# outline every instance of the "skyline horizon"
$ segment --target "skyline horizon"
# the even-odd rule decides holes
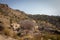
[[[27,1],[23,0],[17,0],[19,1],[14,0],[16,1],[8,0],[10,1],[6,0],[4,1],[0,0],[0,3],[7,4],[8,4],[9,7],[13,9],[17,9],[25,12],[25,13],[34,15],[38,14],[43,15],[41,14],[46,15],[51,15],[60,16],[60,4],[59,6],[60,3],[57,1],[50,1],[44,0],[46,1],[42,0],[44,1],[40,0],[32,0],[34,1],[30,0],[25,0]],[[57,6],[57,4],[58,4],[58,5]]]

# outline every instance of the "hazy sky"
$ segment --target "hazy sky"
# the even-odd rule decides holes
[[[9,5],[10,7],[14,9],[18,9],[25,12],[29,14],[40,14],[53,15],[60,15],[60,0],[0,0],[0,3],[4,3]]]

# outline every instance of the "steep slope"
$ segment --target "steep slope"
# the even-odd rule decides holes
[[[0,23],[3,23],[3,26],[10,27],[10,24],[14,22],[19,22],[20,20],[29,19],[28,17],[24,12],[12,9],[6,4],[0,4]]]
[[[11,8],[6,4],[0,4],[0,39],[2,40],[6,40],[4,39],[9,40],[60,40],[60,16],[54,16],[40,15],[29,15],[22,11],[16,10]],[[6,38],[7,37],[9,38]]]
[[[20,22],[20,20],[30,19],[23,11],[15,10],[11,8],[6,4],[0,4],[0,34],[2,35],[3,34],[7,36],[13,37],[13,38],[17,38],[17,35],[13,29],[11,25],[13,23],[15,23],[17,25],[18,22]],[[14,24],[14,26],[15,26],[15,25]],[[7,38],[7,40],[8,40],[8,39]],[[14,39],[12,39],[12,40],[13,40]]]
[[[19,21],[20,18],[21,20],[24,19],[28,19],[28,18],[24,12],[12,9],[6,4],[0,4],[0,14],[4,16],[6,19],[7,17],[16,21]],[[17,18],[17,19],[16,20],[16,18]]]

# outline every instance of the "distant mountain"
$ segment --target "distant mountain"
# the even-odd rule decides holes
[[[56,27],[60,27],[60,16],[54,16],[42,15],[29,15],[29,17],[37,21],[45,21],[50,23],[56,26]]]

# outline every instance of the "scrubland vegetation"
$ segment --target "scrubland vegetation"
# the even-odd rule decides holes
[[[6,35],[7,38],[11,37],[13,39],[6,39],[7,40],[60,40],[60,16],[55,16],[41,15],[29,15],[22,11],[16,10],[15,10],[11,8],[6,4],[0,4],[0,35],[2,36],[0,36],[0,40],[5,40],[3,39],[1,39],[1,37],[4,38],[5,38]],[[4,34],[4,37],[3,36]]]

